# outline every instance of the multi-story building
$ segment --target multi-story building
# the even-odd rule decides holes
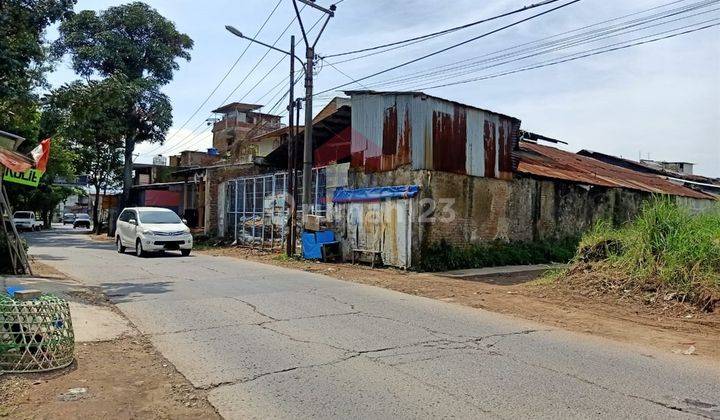
[[[222,157],[230,151],[234,158],[241,160],[251,158],[257,154],[257,145],[246,140],[282,127],[280,116],[258,112],[262,105],[239,103],[235,102],[223,106],[212,111],[214,113],[223,115],[213,123],[213,146]]]

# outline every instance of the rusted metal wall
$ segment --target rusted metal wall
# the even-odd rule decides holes
[[[389,171],[410,163],[414,169],[427,169],[494,178],[511,179],[513,170],[512,152],[520,122],[513,118],[438,98],[412,93],[352,93],[352,122],[351,163],[354,168],[361,168],[366,173]]]
[[[352,249],[358,249],[375,250],[381,253],[383,264],[407,269],[412,263],[412,224],[414,199],[396,199],[377,202],[343,203],[336,203],[333,207],[336,233],[342,244],[345,258],[350,260]]]

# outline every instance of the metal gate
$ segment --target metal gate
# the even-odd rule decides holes
[[[278,173],[243,177],[228,181],[226,188],[226,235],[233,238],[236,244],[249,246],[254,248],[281,249],[286,238],[289,213],[289,197],[287,191],[287,171]],[[322,216],[326,215],[326,178],[325,167],[313,168],[312,185],[311,213]],[[298,220],[302,219],[302,209],[298,206],[297,210]],[[302,186],[299,186],[297,196],[302,197]]]

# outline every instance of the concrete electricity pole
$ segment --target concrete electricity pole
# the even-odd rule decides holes
[[[294,198],[290,200],[290,215],[286,248],[287,255],[293,255],[295,246],[295,211],[296,203],[294,199],[295,194],[294,189],[296,185],[294,180],[296,177],[296,160],[294,155],[297,155],[296,144],[296,136],[292,136],[294,122],[293,115],[293,109],[295,105],[294,94],[295,79],[294,75],[295,71],[295,60],[299,61],[304,67],[304,64],[300,58],[295,55],[295,37],[291,35],[291,44],[289,52],[252,38],[245,35],[233,26],[227,25],[224,28],[234,35],[252,42],[282,53],[288,55],[290,59],[289,104],[288,108],[289,114],[288,141],[288,175],[286,181],[289,193]]]
[[[296,205],[294,198],[295,195],[294,188],[296,173],[294,158],[295,153],[296,141],[293,135],[294,115],[294,110],[295,100],[294,95],[295,73],[295,62],[294,58],[295,54],[295,36],[292,34],[290,49],[290,80],[288,114],[288,173],[286,177],[287,195],[291,197],[290,202],[288,222],[288,229],[286,245],[286,255],[290,256],[294,255],[295,247],[295,231],[294,208]]]
[[[305,79],[305,114],[304,137],[303,162],[303,197],[302,201],[303,223],[310,212],[310,206],[312,187],[312,170],[313,130],[312,123],[313,71],[315,54],[314,50],[331,17],[333,17],[336,9],[336,5],[331,5],[329,10],[314,3],[314,0],[293,0],[293,4],[306,46]],[[311,43],[307,36],[303,22],[297,4],[298,1],[306,5],[321,11],[328,16],[314,41]]]

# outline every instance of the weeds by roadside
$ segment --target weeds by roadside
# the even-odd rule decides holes
[[[604,273],[608,289],[634,290],[644,293],[653,293],[667,300],[676,300],[690,303],[706,311],[712,311],[720,301],[720,206],[705,212],[696,214],[668,199],[660,198],[647,203],[634,221],[619,227],[613,227],[609,222],[600,222],[581,239],[575,266],[569,273],[590,268],[598,274]]]

